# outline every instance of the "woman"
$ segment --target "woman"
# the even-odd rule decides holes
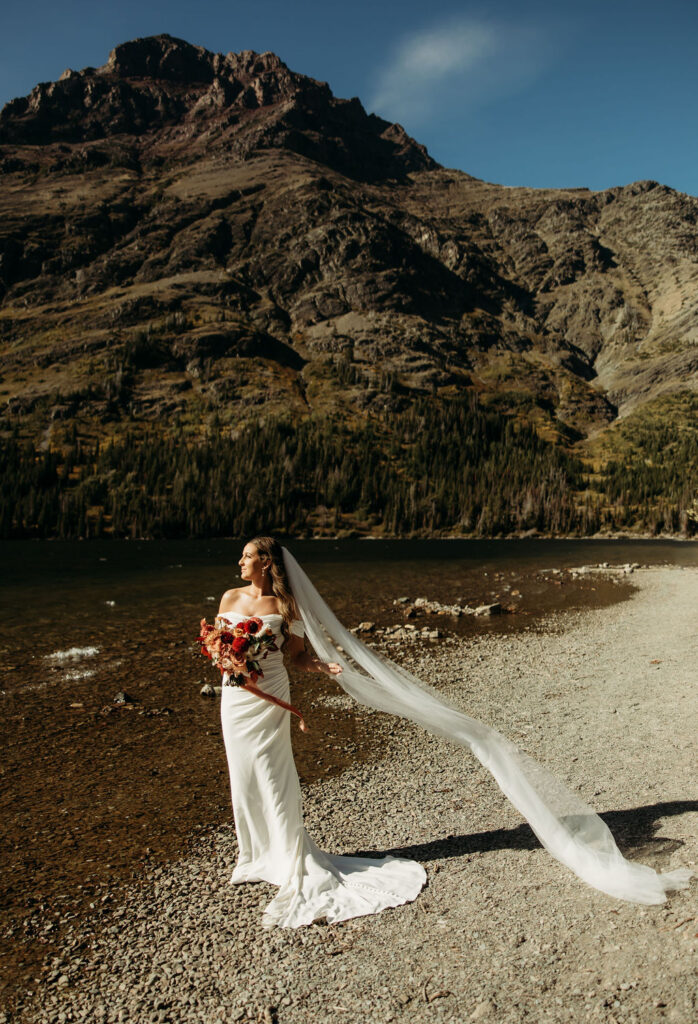
[[[492,728],[469,717],[400,666],[376,654],[342,626],[289,551],[268,537],[258,537],[246,545],[240,564],[247,587],[225,593],[219,611],[233,623],[257,613],[286,643],[298,667],[329,673],[359,703],[407,718],[469,749],[492,774],[504,793],[525,817],[545,848],[589,884],[617,898],[644,904],[663,903],[669,890],[685,888],[693,872],[682,868],[663,874],[624,859],[606,825],[579,797]],[[318,850],[303,828],[299,784],[291,754],[288,712],[242,689],[223,686],[222,718],[240,852],[232,882],[266,879],[282,887],[264,914],[266,925],[298,926],[324,916],[331,922],[370,913],[414,899],[426,881],[422,867],[408,860],[329,857]],[[263,688],[282,701],[288,698],[288,679],[279,655],[269,655],[264,663]],[[305,632],[319,658],[304,653],[301,637]]]
[[[321,917],[333,922],[379,911],[414,899],[427,879],[423,868],[415,862],[388,857],[381,860],[327,856],[316,847],[303,827],[300,787],[290,743],[290,716],[286,710],[238,687],[227,685],[226,673],[223,682],[221,713],[239,852],[231,884],[264,880],[280,886],[279,893],[265,911],[264,924],[297,927]],[[225,592],[217,614],[234,624],[257,615],[273,632],[282,651],[269,653],[263,661],[263,677],[256,685],[283,702],[289,700],[289,679],[283,663],[284,654],[300,670],[320,672],[336,677],[343,671],[339,663],[322,661],[306,652],[303,638],[304,628],[286,576],[282,549],[272,537],[257,537],[246,544],[239,562],[241,576],[249,585]]]

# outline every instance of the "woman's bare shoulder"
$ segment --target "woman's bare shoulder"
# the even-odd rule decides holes
[[[238,612],[242,615],[267,614],[280,613],[278,598],[272,595],[263,598],[261,602],[257,601],[252,603],[249,596],[249,587],[244,586],[237,588],[232,588],[226,591],[221,598],[219,609],[219,614],[230,612]]]
[[[239,602],[241,597],[245,592],[247,588],[243,587],[232,588],[224,592],[220,600],[219,611],[232,610]]]

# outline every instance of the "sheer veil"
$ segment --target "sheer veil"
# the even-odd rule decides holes
[[[491,773],[505,795],[522,814],[548,852],[588,884],[612,896],[639,904],[663,903],[669,890],[686,888],[693,872],[683,868],[664,873],[623,858],[607,826],[589,806],[497,731],[468,716],[406,670],[370,649],[341,624],[290,552],[283,547],[286,572],[309,639],[320,659],[341,663],[343,671],[335,680],[358,703],[409,719],[430,731],[468,748]]]

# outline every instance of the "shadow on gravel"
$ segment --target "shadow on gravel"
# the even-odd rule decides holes
[[[621,851],[631,860],[639,860],[655,868],[664,868],[670,855],[683,845],[683,840],[654,836],[663,818],[698,811],[698,800],[666,802],[624,810],[604,812],[600,815],[610,829]],[[378,851],[361,850],[358,854],[377,858],[388,855],[408,857],[422,861],[437,860],[504,849],[536,849],[542,846],[528,825],[522,824],[515,828],[494,830],[466,835],[450,836],[425,843]]]

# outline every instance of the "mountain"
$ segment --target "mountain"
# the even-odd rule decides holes
[[[0,114],[0,260],[1,430],[5,438],[55,456],[108,441],[133,451],[146,439],[178,437],[184,447],[263,428],[281,415],[297,425],[324,421],[328,437],[348,430],[353,451],[359,434],[378,423],[387,440],[375,442],[377,463],[403,478],[395,448],[415,411],[461,403],[489,418],[489,434],[511,425],[549,444],[568,467],[581,457],[581,468],[565,471],[571,509],[596,507],[592,518],[554,522],[544,510],[531,520],[534,529],[680,528],[698,486],[695,452],[698,372],[697,200],[650,181],[602,191],[504,188],[440,166],[400,127],[366,112],[358,99],[336,99],[327,85],[293,72],[274,53],[215,54],[164,34],[118,45],[103,67],[70,71],[6,105]],[[409,520],[383,518],[379,507],[360,522],[351,517],[345,497],[331,522],[374,531],[473,530],[477,523],[454,508],[429,522],[422,506]],[[37,526],[34,507],[5,517],[6,533]],[[303,486],[308,522],[291,517],[297,528],[315,529],[314,509],[328,504]],[[89,476],[88,460],[73,453],[73,485]],[[106,507],[97,493],[84,501],[84,517]],[[663,462],[665,472],[647,482],[647,465]],[[182,531],[210,528],[199,518]],[[27,459],[13,449],[7,467]],[[266,517],[290,526],[278,509]],[[621,468],[635,466],[624,486]],[[479,532],[495,529],[486,516]],[[127,470],[111,468],[112,482]]]

